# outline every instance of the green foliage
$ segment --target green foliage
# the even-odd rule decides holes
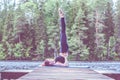
[[[45,45],[43,40],[41,41],[40,41],[37,47],[37,52],[40,56],[41,59],[38,60],[43,60],[44,59],[44,55],[43,52],[44,54],[44,49]]]
[[[5,49],[4,49],[2,44],[0,44],[0,60],[1,60],[5,59],[5,55],[6,56],[4,52],[5,52]]]
[[[109,40],[109,45],[111,48],[115,46],[116,42],[115,37],[113,36],[111,36]]]
[[[18,43],[19,44],[15,44],[14,48],[15,47],[13,50],[15,58],[17,58],[21,57],[23,53],[21,52],[23,52],[22,49],[22,45]]]

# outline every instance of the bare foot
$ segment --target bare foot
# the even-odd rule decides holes
[[[64,17],[64,14],[61,8],[58,9],[59,15],[59,17],[62,18]]]

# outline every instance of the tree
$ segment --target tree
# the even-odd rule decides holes
[[[68,40],[70,41],[68,41],[70,49],[70,53],[74,56],[75,56],[75,60],[87,60],[88,58],[89,53],[88,50],[85,45],[84,45],[82,40],[87,36],[84,34],[84,32],[87,28],[88,29],[86,25],[85,24],[84,20],[82,20],[86,18],[86,17],[84,13],[85,13],[85,8],[87,11],[87,8],[85,4],[83,4],[87,1],[77,0],[74,2],[70,2],[69,4],[71,5],[67,7],[70,7],[70,9],[67,15],[68,15],[68,20],[67,24],[68,22],[67,28],[68,26]]]
[[[118,55],[120,55],[120,21],[119,23],[120,19],[120,9],[119,11],[120,5],[120,1],[118,0],[117,0],[116,5],[116,9],[115,13],[116,11],[115,20],[115,26],[116,28],[115,29],[116,33],[115,31],[115,36],[117,41],[115,46],[115,50]]]
[[[107,57],[109,60],[110,54],[109,50],[110,52],[110,47],[109,43],[110,37],[114,36],[114,26],[115,26],[113,18],[113,13],[112,4],[109,2],[107,2],[107,7],[105,13],[105,17],[104,22],[105,28],[103,30],[104,35],[105,34],[104,38],[105,36],[105,43],[107,47]]]

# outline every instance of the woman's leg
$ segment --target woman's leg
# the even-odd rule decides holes
[[[68,53],[68,46],[67,41],[66,30],[66,26],[65,22],[64,15],[63,11],[60,9],[59,10],[60,24],[61,24],[60,27],[61,31],[60,29],[60,56],[63,56],[65,59],[64,65],[68,66],[68,59],[67,61]]]
[[[61,25],[60,38],[60,53],[68,53],[68,46],[67,41],[66,30],[66,26],[65,21],[63,16],[60,20]]]

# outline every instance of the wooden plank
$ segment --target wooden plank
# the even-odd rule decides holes
[[[32,70],[5,70],[1,72],[0,71],[1,75],[1,80],[8,79],[17,79],[22,76],[30,72],[32,72]]]
[[[67,68],[53,67],[41,67],[43,68],[39,68],[28,74],[16,80],[115,80],[111,78],[104,75],[98,73],[90,69],[86,68]]]
[[[93,70],[95,71],[102,74],[120,74],[120,72],[119,71],[111,70]]]

